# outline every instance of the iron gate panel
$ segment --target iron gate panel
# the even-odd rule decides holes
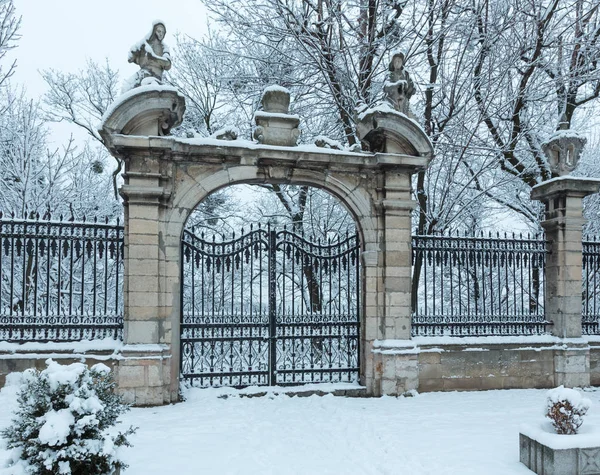
[[[355,381],[358,377],[359,307],[359,277],[358,240],[356,235],[323,243],[305,238],[286,229],[278,231],[259,227],[229,240],[210,239],[186,230],[182,243],[183,264],[182,269],[181,372],[183,378],[199,386],[290,385],[317,382]]]

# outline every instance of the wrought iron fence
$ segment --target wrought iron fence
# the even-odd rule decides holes
[[[111,337],[122,338],[123,317],[122,286],[123,258],[123,227],[119,224],[99,223],[95,218],[93,222],[80,222],[46,219],[16,219],[14,214],[7,217],[0,214],[0,341],[18,342],[37,341],[73,341]]]
[[[546,320],[544,310],[544,276],[546,244],[543,238],[536,236],[469,236],[447,235],[413,236],[413,276],[414,280],[412,330],[413,336],[430,336],[527,335],[547,333],[550,323]]]
[[[288,230],[275,230],[258,227],[225,240],[184,231],[182,246],[183,259],[182,276],[181,371],[184,378],[199,386],[287,385],[314,382],[355,381],[358,377],[359,353],[359,243],[356,234],[325,242],[305,238]]]
[[[600,335],[600,241],[597,236],[583,241],[583,286],[582,309],[582,331],[584,335]]]

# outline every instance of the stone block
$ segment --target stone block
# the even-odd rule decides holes
[[[128,281],[129,286],[128,289],[130,294],[133,292],[157,292],[159,288],[159,284],[158,277],[150,275],[137,276],[133,277],[130,273]]]
[[[157,321],[156,321],[125,320],[125,340],[127,344],[152,344],[159,343],[159,333],[158,328],[159,326]]]
[[[439,364],[419,364],[419,380],[426,379],[441,379],[443,375],[441,365]]]
[[[457,377],[453,378],[443,378],[443,385],[444,391],[454,391],[473,390],[477,390],[481,389],[481,378],[476,378]]]
[[[397,377],[396,364],[395,360],[392,355],[388,356],[383,356],[383,373],[382,375],[383,379],[395,380]]]
[[[380,339],[382,336],[379,323],[379,318],[373,317],[369,317],[365,319],[364,327],[365,325],[365,339],[370,340]]]
[[[117,381],[119,388],[123,389],[144,387],[146,385],[145,372],[145,367],[141,365],[130,366],[120,365],[117,371]]]
[[[142,387],[135,389],[135,406],[154,406],[161,405],[165,403],[165,391],[163,387]]]
[[[152,261],[158,261],[158,246],[151,246],[140,244],[130,242],[128,249],[128,255],[130,259],[142,259]]]
[[[152,206],[140,205],[133,204],[129,206],[129,217],[139,220],[144,220],[159,221],[159,207],[156,205]]]
[[[410,315],[410,293],[407,289],[407,287],[403,287],[400,283],[398,288],[393,290],[389,289],[386,290],[386,306],[391,307],[397,307],[398,310],[403,309],[402,312],[406,312],[407,315]],[[406,278],[402,279],[406,285],[410,285],[410,278]],[[391,315],[395,315],[395,313],[390,313]]]
[[[122,398],[122,400],[125,404],[132,405],[135,403],[135,390],[131,389],[117,388],[116,393],[120,395]]]
[[[401,268],[410,269],[411,261],[412,257],[410,252],[407,250],[405,251],[387,251],[385,254],[385,261],[386,267],[397,267]]]
[[[559,373],[580,373],[589,372],[589,353],[584,351],[572,352],[566,352],[558,351],[555,355],[555,371]]]
[[[152,387],[162,386],[170,381],[163,381],[163,374],[162,367],[157,365],[150,365],[147,367],[148,375],[148,387]]]
[[[383,379],[380,384],[381,384],[381,395],[385,395],[394,396],[398,395],[397,384],[395,380]]]
[[[426,392],[443,391],[443,381],[441,378],[423,379],[419,378],[419,384],[418,388],[419,392]]]
[[[154,306],[158,307],[159,304],[158,299],[158,295],[157,291],[127,291],[128,305],[130,307],[141,307]]]
[[[435,351],[424,351],[422,349],[418,356],[418,360],[419,364],[441,364],[441,352]]]
[[[520,462],[522,463],[535,473],[539,475],[600,475],[600,447],[557,449],[552,448],[537,441],[522,433],[519,435],[520,441]]]
[[[484,390],[505,389],[504,379],[506,378],[502,377],[489,376],[480,378],[481,389]]]
[[[137,307],[128,306],[128,318],[131,320],[155,320],[159,318],[158,314],[158,310],[156,306],[135,306]]]
[[[556,372],[554,380],[555,386],[563,385],[563,386],[572,388],[575,387],[588,387],[590,384],[590,372],[582,373],[564,373]]]
[[[153,235],[158,235],[160,228],[160,224],[156,221],[149,220],[143,219],[137,219],[133,217],[128,220],[129,231],[130,235],[144,234]]]

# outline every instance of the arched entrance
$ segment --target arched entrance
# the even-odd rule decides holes
[[[318,223],[317,210],[309,209],[305,215],[303,208],[300,220],[292,221],[284,214],[281,219],[249,224],[247,215],[245,228],[238,228],[240,223],[230,218],[229,225],[206,226],[203,218],[195,220],[192,213],[183,232],[181,278],[181,375],[183,380],[197,386],[291,385],[330,382],[357,382],[359,376],[360,302],[360,243],[355,227],[335,223],[328,225]],[[305,206],[309,187],[300,187],[301,199]],[[337,201],[336,212],[340,214],[341,203],[329,195],[329,201]],[[326,195],[312,187],[310,195]],[[284,200],[282,186],[278,186],[279,196]],[[282,217],[276,211],[272,216]],[[283,202],[291,209],[291,203]]]
[[[171,88],[160,86],[131,92],[114,105],[99,131],[111,153],[124,161],[124,184],[121,189],[125,207],[124,346],[117,373],[119,388],[127,401],[138,405],[159,404],[178,400],[181,366],[181,269],[185,259],[182,250],[185,223],[198,203],[215,191],[234,184],[277,184],[310,185],[327,191],[342,201],[354,218],[358,230],[360,273],[356,303],[361,318],[358,341],[359,381],[370,395],[399,394],[418,386],[417,356],[404,342],[410,339],[411,319],[411,214],[414,204],[411,195],[411,174],[426,166],[432,155],[431,143],[413,120],[388,109],[372,109],[361,114],[361,132],[374,148],[372,152],[351,152],[310,145],[296,146],[298,117],[271,111],[263,100],[265,111],[257,115],[256,142],[213,138],[188,140],[160,135],[179,122],[185,108],[183,97]],[[289,244],[291,265],[296,250],[304,257],[313,255],[314,245],[284,232],[278,244],[270,245],[271,230],[252,233],[247,229],[230,244],[218,250],[222,257],[247,245],[258,245],[260,253],[285,253]],[[356,249],[356,241],[350,240],[344,244],[349,260]],[[318,269],[323,269],[321,256],[317,253]],[[277,371],[277,365],[270,364],[266,372]],[[277,328],[266,336],[269,343]],[[223,279],[233,274],[217,274]],[[275,259],[276,267],[285,261]],[[238,254],[246,267],[245,256]],[[234,254],[230,267],[236,264]],[[198,259],[190,253],[190,261]],[[207,265],[206,254],[202,262]]]

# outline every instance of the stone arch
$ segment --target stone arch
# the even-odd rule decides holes
[[[220,170],[210,174],[201,174],[197,176],[186,175],[186,179],[181,181],[178,190],[172,197],[172,205],[165,212],[164,220],[165,236],[165,245],[174,251],[165,256],[166,265],[173,268],[177,265],[177,273],[181,264],[180,244],[187,219],[202,200],[214,192],[227,187],[241,184],[280,183],[312,186],[326,191],[341,201],[353,217],[360,239],[362,251],[376,253],[379,245],[377,241],[377,219],[373,213],[370,197],[364,188],[354,186],[341,176],[312,173],[303,173],[298,177],[291,176],[286,179],[271,179],[260,177],[260,168],[255,166],[240,166]],[[173,304],[170,316],[171,324],[171,349],[173,358],[171,370],[178,373],[180,357],[180,316],[181,310],[176,303],[180,301],[181,286],[173,287]],[[366,302],[364,279],[360,286],[361,302]],[[363,352],[366,347],[361,341],[360,347]],[[365,312],[361,311],[360,315],[362,320]],[[364,321],[361,321],[361,331],[364,327]],[[364,361],[364,355],[360,354],[359,358]]]
[[[157,404],[176,401],[178,397],[181,238],[186,220],[198,203],[211,192],[232,184],[273,183],[304,184],[324,189],[342,201],[354,217],[362,243],[361,381],[368,395],[399,394],[418,386],[416,354],[404,342],[410,339],[411,315],[411,213],[415,205],[411,195],[411,174],[426,167],[432,156],[431,145],[421,128],[395,112],[379,109],[365,115],[359,128],[370,152],[340,150],[325,141],[323,147],[297,144],[299,118],[286,113],[290,95],[280,88],[272,88],[263,95],[265,110],[256,114],[255,142],[236,140],[231,133],[215,138],[189,140],[163,136],[164,124],[176,126],[185,108],[183,98],[172,88],[160,87],[149,91],[139,90],[112,107],[104,122],[101,134],[110,152],[125,163],[124,184],[121,188],[125,211],[125,273],[124,277],[125,345],[117,373],[117,381],[128,402],[140,405]],[[278,106],[277,110],[267,108],[269,101]]]

